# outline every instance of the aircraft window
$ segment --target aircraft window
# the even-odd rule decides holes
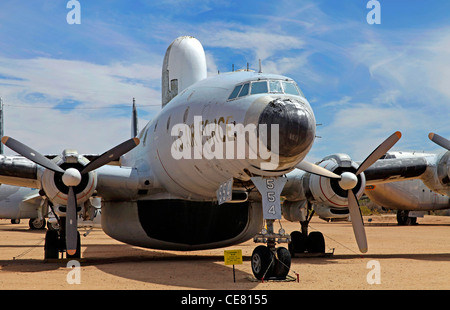
[[[239,94],[239,97],[242,97],[248,95],[249,89],[249,83],[247,83],[243,85],[241,90]]]
[[[267,81],[262,81],[260,82],[254,82],[252,83],[251,92],[253,94],[268,93]]]
[[[280,81],[269,81],[269,85],[270,93],[283,93],[283,89],[281,87]]]
[[[242,85],[237,85],[239,86],[236,86],[231,94],[228,99],[229,100],[236,98],[238,96],[239,92],[241,89]]]
[[[288,94],[296,95],[300,95],[298,89],[294,83],[290,82],[283,82],[283,85],[285,93]]]

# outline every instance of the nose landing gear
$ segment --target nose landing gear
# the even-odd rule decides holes
[[[290,271],[291,259],[291,254],[286,248],[282,247],[275,248],[277,243],[290,243],[290,236],[286,234],[284,230],[280,229],[278,233],[275,233],[273,228],[275,219],[281,219],[281,213],[280,194],[286,182],[286,178],[273,178],[252,177],[251,179],[261,194],[262,198],[263,215],[267,227],[254,237],[254,242],[259,243],[266,243],[266,246],[261,245],[256,247],[252,253],[251,262],[253,274],[259,280],[269,279],[284,280]]]

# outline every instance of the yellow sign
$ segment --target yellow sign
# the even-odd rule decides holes
[[[224,257],[225,265],[232,265],[243,264],[242,251],[241,249],[237,250],[224,250]]]

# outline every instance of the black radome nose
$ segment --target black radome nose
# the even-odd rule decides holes
[[[310,148],[315,138],[315,121],[314,117],[307,109],[303,103],[292,99],[276,99],[268,103],[260,115],[258,125],[263,124],[267,125],[267,149],[272,151],[271,130],[271,124],[278,124],[279,128],[278,153],[280,157],[292,157],[296,156]]]

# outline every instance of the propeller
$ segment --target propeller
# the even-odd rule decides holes
[[[430,140],[442,147],[450,151],[450,141],[443,137],[435,133],[429,133],[428,137],[429,137]]]
[[[362,253],[366,253],[368,249],[364,225],[357,198],[353,190],[356,186],[358,182],[357,177],[386,153],[390,149],[394,146],[401,137],[401,133],[397,131],[390,136],[375,149],[359,166],[356,173],[348,172],[343,172],[340,176],[324,168],[314,164],[303,161],[299,164],[296,167],[302,170],[328,178],[338,179],[339,186],[348,192],[348,206],[351,218],[353,229],[358,246]]]
[[[138,138],[133,138],[122,143],[104,153],[86,165],[81,172],[75,168],[69,168],[64,170],[55,163],[31,148],[20,142],[8,136],[4,136],[1,140],[3,144],[19,154],[39,165],[54,172],[62,174],[62,180],[65,186],[69,188],[67,205],[66,220],[66,247],[68,255],[74,255],[76,252],[78,240],[77,233],[77,211],[76,213],[77,201],[76,194],[74,188],[80,184],[83,175],[88,173],[108,163],[126,153],[138,145],[140,142]]]

